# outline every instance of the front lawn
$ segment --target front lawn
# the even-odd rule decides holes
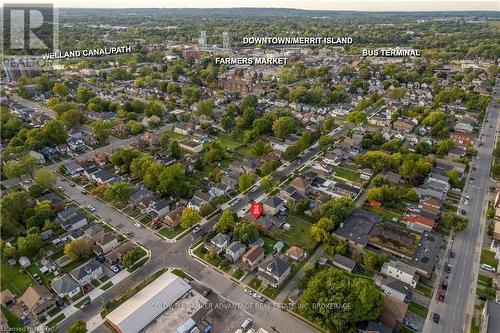
[[[2,305],[1,307],[1,311],[7,321],[7,323],[8,327],[12,329],[17,328],[24,328],[24,326],[21,320],[15,316],[15,315]]]
[[[1,287],[2,291],[8,289],[17,296],[22,296],[26,290],[31,285],[35,283],[28,274],[19,265],[12,267],[4,260],[2,260],[1,267]]]
[[[170,239],[173,239],[184,231],[186,230],[179,225],[176,226],[171,228],[167,227],[165,227],[159,231],[160,234]]]
[[[426,318],[428,313],[428,309],[424,306],[414,302],[411,302],[408,308],[408,310],[417,315],[423,318]]]
[[[168,137],[177,140],[182,140],[187,138],[187,136],[180,133],[177,133],[173,131],[166,131],[161,133],[164,134]]]
[[[480,263],[483,264],[487,264],[491,266],[496,269],[498,264],[498,260],[496,259],[495,258],[495,253],[491,251],[484,249],[483,249],[481,253],[481,259]]]
[[[242,278],[244,274],[244,271],[240,269],[238,269],[238,270],[234,272],[232,276],[238,280]]]

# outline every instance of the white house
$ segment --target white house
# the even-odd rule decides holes
[[[420,277],[415,268],[403,262],[391,260],[391,261],[384,263],[381,270],[381,273],[399,280],[410,285],[411,287],[415,288],[418,282]]]

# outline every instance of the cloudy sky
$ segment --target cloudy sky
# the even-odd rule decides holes
[[[334,10],[380,11],[433,11],[452,10],[456,11],[467,10],[481,10],[500,11],[500,1],[465,1],[443,0],[439,1],[427,0],[409,0],[405,1],[389,0],[357,0],[345,1],[323,0],[223,0],[216,1],[196,0],[110,0],[103,1],[99,0],[4,0],[5,3],[52,3],[58,7],[108,8],[217,8],[240,7],[265,7]]]

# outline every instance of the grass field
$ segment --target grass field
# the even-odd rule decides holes
[[[1,311],[7,321],[7,323],[8,327],[12,329],[17,328],[23,328],[24,326],[21,320],[18,318],[13,314],[6,308],[2,305],[1,307]]]
[[[426,318],[428,313],[428,309],[426,307],[414,302],[411,302],[409,308],[408,306],[408,310],[423,318]]]
[[[1,287],[2,291],[8,289],[17,296],[21,296],[26,290],[30,285],[34,284],[34,282],[31,278],[20,266],[10,267],[6,261],[2,261],[1,266]]]
[[[176,237],[178,235],[182,233],[185,229],[184,229],[179,225],[176,226],[172,228],[170,228],[166,227],[160,230],[159,233],[164,236],[170,239],[172,239]]]
[[[274,237],[281,240],[289,246],[293,246],[294,245],[301,248],[310,253],[313,251],[317,243],[311,235],[310,230],[311,224],[305,221],[297,216],[293,215],[289,215],[287,222],[292,226],[291,230],[286,231],[282,229],[272,231],[271,234]]]
[[[496,268],[498,264],[498,260],[496,259],[495,258],[495,253],[491,251],[484,249],[483,249],[481,253],[481,264],[487,264],[495,268]]]
[[[182,134],[171,131],[165,131],[161,133],[164,134],[168,136],[170,138],[177,140],[182,140],[186,138],[187,138],[187,136]]]
[[[337,167],[335,169],[334,167],[335,176],[351,181],[357,181],[360,179],[360,175],[357,172],[343,168]]]

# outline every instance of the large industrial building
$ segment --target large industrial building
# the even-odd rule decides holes
[[[190,285],[181,278],[175,275],[170,272],[166,272],[152,282],[113,311],[107,317],[107,323],[116,333],[130,333],[163,331],[176,332],[190,332],[207,312],[204,305],[209,301],[199,294],[192,290]]]

